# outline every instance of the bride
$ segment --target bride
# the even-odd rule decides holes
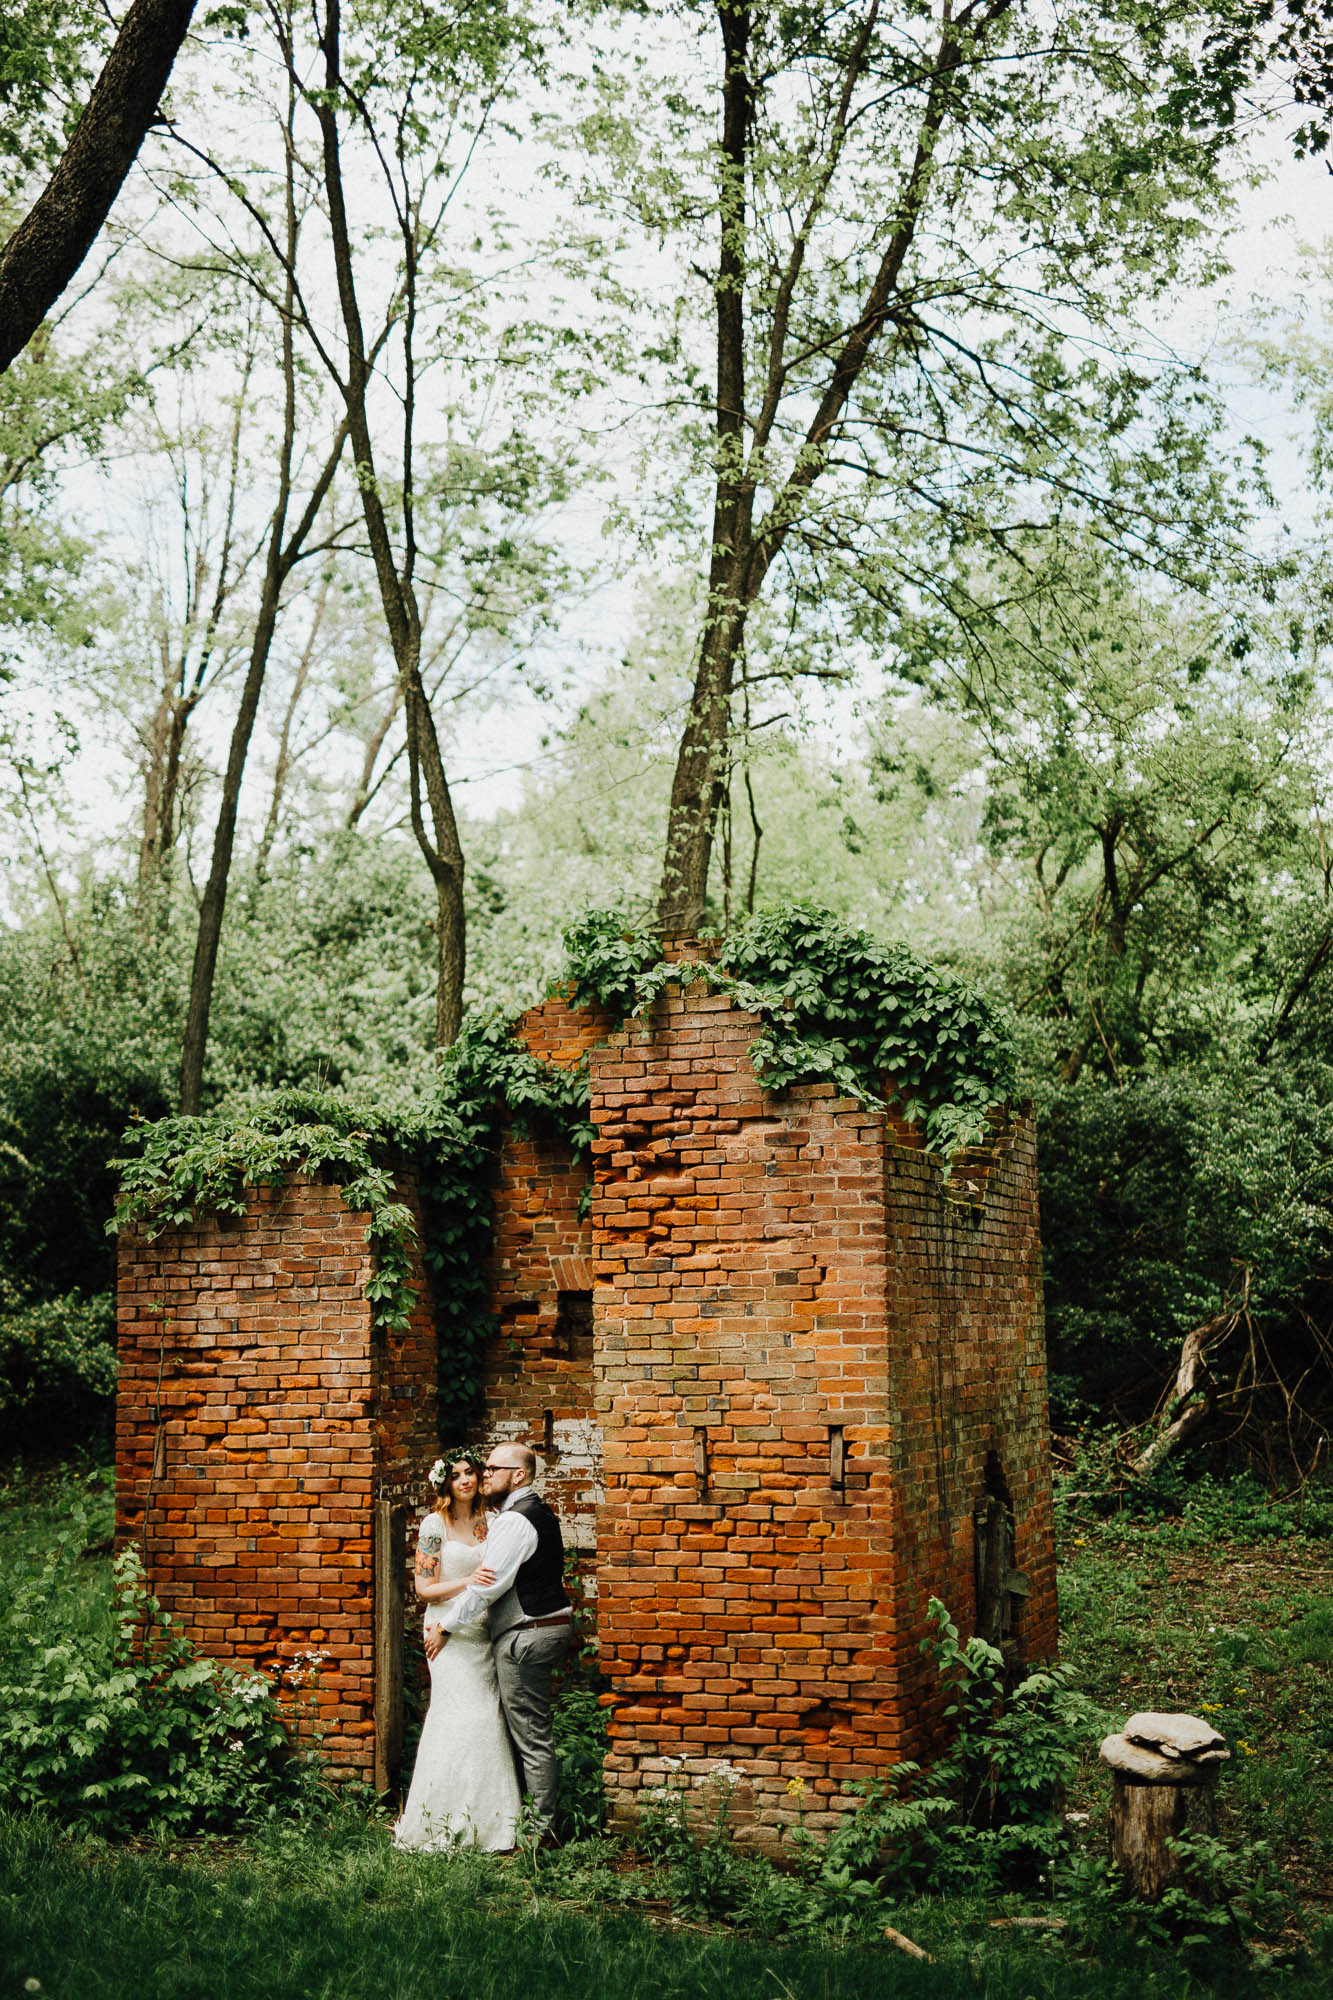
[[[430,1658],[431,1695],[406,1805],[393,1834],[398,1848],[441,1851],[460,1843],[497,1851],[512,1849],[520,1799],[512,1754],[502,1717],[487,1626],[484,1622],[458,1627]],[[429,1642],[444,1603],[460,1594],[478,1570],[486,1531],[477,1464],[470,1453],[436,1461],[428,1475],[438,1503],[421,1524],[415,1568],[416,1592],[425,1602],[424,1629]]]

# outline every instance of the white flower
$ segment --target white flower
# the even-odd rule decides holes
[[[24,1992],[36,1994],[42,1992],[41,1982],[34,1977],[30,1977],[24,1981]]]

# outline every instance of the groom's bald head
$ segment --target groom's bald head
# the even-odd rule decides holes
[[[485,1484],[487,1493],[499,1498],[522,1487],[534,1485],[537,1468],[536,1456],[528,1446],[516,1443],[507,1443],[493,1447],[487,1458]]]

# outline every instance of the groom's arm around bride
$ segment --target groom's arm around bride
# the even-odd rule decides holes
[[[543,1822],[550,1824],[556,1804],[557,1770],[552,1741],[551,1672],[567,1654],[573,1635],[572,1609],[563,1586],[563,1546],[558,1519],[534,1489],[536,1457],[525,1445],[496,1445],[483,1471],[482,1489],[487,1505],[497,1510],[486,1542],[486,1562],[459,1596],[442,1608],[440,1634],[432,1655],[455,1628],[478,1621],[487,1608],[501,1703],[518,1765],[522,1789],[532,1797]]]

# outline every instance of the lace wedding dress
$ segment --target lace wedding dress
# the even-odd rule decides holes
[[[395,1846],[437,1852],[460,1843],[499,1852],[513,1847],[520,1800],[512,1753],[502,1718],[487,1626],[482,1623],[458,1628],[430,1664],[431,1694],[405,1809],[394,1831]],[[483,1548],[445,1537],[443,1519],[434,1515],[422,1524],[423,1540],[429,1530],[442,1536],[440,1581],[453,1582],[470,1575],[483,1559]],[[426,1629],[438,1621],[439,1606],[426,1610]]]

